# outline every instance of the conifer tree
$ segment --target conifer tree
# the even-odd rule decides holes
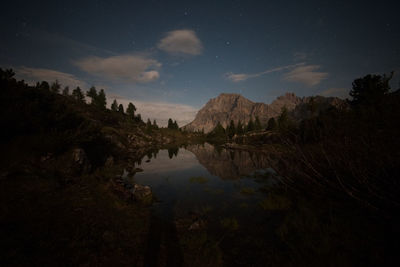
[[[254,123],[251,117],[250,120],[247,125],[246,130],[246,132],[253,131],[255,128]]]
[[[256,116],[255,119],[255,125],[254,123],[255,130],[259,131],[260,130],[262,129],[262,126],[258,116]]]
[[[240,120],[239,119],[238,124],[236,128],[236,132],[238,135],[242,135],[244,132],[243,126]]]
[[[64,96],[68,96],[69,94],[69,86],[65,86],[62,92],[62,93]]]
[[[157,129],[159,128],[157,124],[155,118],[153,121],[153,126],[156,130]]]
[[[89,91],[86,92],[86,96],[90,97],[91,99],[91,103],[92,105],[96,105],[96,101],[98,96],[96,89],[93,85],[89,90]]]
[[[59,82],[58,81],[57,79],[56,81],[52,83],[51,87],[51,91],[55,93],[59,93],[61,86]]]
[[[226,130],[228,137],[231,138],[235,135],[236,131],[235,127],[234,122],[235,121],[231,120],[229,125]]]
[[[128,107],[126,111],[130,118],[133,119],[135,118],[135,114],[136,108],[131,102],[128,105]]]
[[[80,102],[85,103],[85,98],[83,93],[79,86],[73,90],[72,94],[73,98]]]
[[[106,109],[107,102],[106,101],[106,96],[104,90],[105,89],[101,89],[96,99],[96,106],[97,106],[102,109]]]
[[[118,104],[116,100],[115,98],[111,106],[111,110],[117,112],[118,110]]]
[[[118,108],[118,112],[122,114],[124,114],[124,108],[122,104],[119,104]]]

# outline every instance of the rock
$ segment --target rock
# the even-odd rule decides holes
[[[72,174],[81,174],[90,172],[91,166],[89,161],[84,150],[81,148],[74,148],[70,153],[65,163],[65,167],[69,169]]]
[[[144,186],[137,184],[135,184],[132,190],[134,198],[136,201],[144,203],[148,203],[152,201],[152,192],[150,187],[148,186]]]
[[[252,102],[239,94],[221,94],[217,97],[209,100],[203,108],[199,110],[194,120],[182,128],[186,130],[191,131],[203,131],[207,133],[214,129],[219,121],[225,129],[229,124],[232,119],[236,126],[240,120],[242,124],[247,124],[249,120],[258,117],[262,125],[267,125],[268,119],[279,116],[283,107],[286,107],[292,117],[299,119],[303,119],[311,115],[309,111],[309,104],[312,99],[317,107],[318,112],[326,109],[332,106],[338,107],[342,105],[346,102],[341,99],[333,97],[324,97],[320,96],[314,97],[299,97],[292,93],[288,93],[279,97],[270,104]]]

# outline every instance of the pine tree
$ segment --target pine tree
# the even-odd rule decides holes
[[[231,138],[235,135],[236,131],[235,127],[234,122],[235,121],[231,120],[229,126],[228,126],[226,131],[229,138]]]
[[[96,101],[98,96],[96,89],[93,85],[89,90],[89,91],[86,92],[86,96],[90,97],[91,99],[91,105],[96,105]]]
[[[178,130],[179,128],[179,127],[176,120],[175,120],[173,124],[173,129]]]
[[[148,118],[146,125],[146,132],[149,133],[151,132],[152,128],[152,126],[150,118]]]
[[[79,86],[77,88],[73,90],[72,94],[73,98],[80,102],[85,103],[85,98],[83,93]]]
[[[169,129],[173,129],[173,122],[171,118],[170,119],[169,117],[168,122],[167,128]]]
[[[67,86],[65,86],[62,92],[62,93],[64,96],[68,96],[69,94],[69,87]]]
[[[258,116],[256,116],[255,121],[255,130],[259,131],[260,130],[262,129],[262,126]]]
[[[289,125],[289,120],[288,111],[286,107],[287,106],[284,106],[281,111],[281,113],[278,118],[278,124],[279,130],[283,131],[287,130]]]
[[[254,123],[251,117],[250,120],[247,125],[246,130],[246,132],[253,131],[255,128]]]
[[[128,105],[128,107],[126,111],[130,118],[133,119],[135,118],[135,114],[136,108],[131,102]]]
[[[40,87],[40,89],[48,91],[50,90],[50,86],[47,81],[42,81],[39,87]]]
[[[238,124],[236,128],[236,132],[238,135],[242,135],[244,132],[243,126],[240,120],[239,119]]]
[[[137,114],[136,119],[138,122],[142,122],[141,114]]]
[[[111,106],[111,110],[117,112],[118,110],[118,104],[116,100],[115,98]]]
[[[157,129],[159,128],[157,124],[155,118],[153,121],[153,126],[156,130]]]
[[[269,119],[268,122],[267,126],[267,130],[275,130],[277,126],[276,121],[273,117]]]
[[[55,93],[59,93],[61,86],[59,82],[58,81],[57,79],[56,81],[52,83],[51,87],[51,91]]]
[[[97,106],[102,109],[106,109],[107,102],[106,100],[106,96],[104,90],[105,89],[101,89],[96,99],[96,106]]]
[[[122,104],[119,104],[118,108],[118,112],[122,114],[124,114],[124,108]]]
[[[219,121],[218,121],[217,125],[215,127],[209,134],[210,137],[218,138],[222,138],[226,137],[226,132],[224,128]]]

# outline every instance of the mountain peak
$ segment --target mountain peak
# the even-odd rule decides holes
[[[278,116],[281,112],[283,107],[285,107],[290,111],[296,112],[299,106],[302,106],[308,102],[306,98],[301,98],[292,93],[287,93],[281,96],[280,96],[269,105],[262,103],[257,103],[253,102],[239,94],[233,93],[222,93],[215,98],[210,99],[202,109],[201,108],[192,122],[183,127],[190,131],[200,131],[204,130],[205,133],[212,131],[219,121],[225,129],[232,119],[236,126],[239,121],[243,124],[247,124],[250,120],[258,117],[262,125],[266,125],[269,118]],[[327,101],[330,103],[333,101]]]

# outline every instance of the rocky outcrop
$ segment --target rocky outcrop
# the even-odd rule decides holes
[[[343,104],[344,100],[332,97],[327,98],[322,96],[312,97],[299,97],[292,93],[288,93],[279,97],[270,104],[260,103],[256,103],[249,100],[238,94],[220,94],[219,96],[208,101],[204,107],[200,109],[195,118],[191,123],[188,124],[183,128],[189,131],[203,131],[207,133],[214,129],[219,121],[225,129],[229,124],[232,119],[237,126],[239,121],[246,124],[252,119],[259,118],[261,124],[266,125],[269,118],[278,116],[281,112],[283,107],[287,108],[294,118],[304,118],[309,115],[308,108],[310,101],[312,101],[316,112],[331,106],[339,106]]]

